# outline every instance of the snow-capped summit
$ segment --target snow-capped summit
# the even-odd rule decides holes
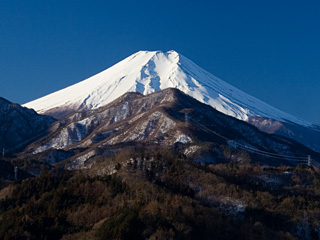
[[[76,84],[33,101],[25,104],[24,106],[35,109],[38,113],[47,114],[56,117],[62,117],[76,110],[87,109],[94,109],[106,105],[127,92],[139,92],[143,94],[147,94],[170,87],[179,89],[189,95],[202,102],[210,105],[219,111],[242,120],[248,120],[250,116],[257,116],[269,118],[277,120],[293,122],[302,125],[309,126],[312,124],[279,110],[251,96],[232,86],[204,70],[188,59],[174,51],[163,52],[159,51],[140,51],[130,56],[111,67],[87,79]]]

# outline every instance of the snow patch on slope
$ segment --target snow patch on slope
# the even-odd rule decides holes
[[[184,144],[192,142],[192,139],[188,136],[184,134],[181,133],[176,139],[174,143],[182,143]]]

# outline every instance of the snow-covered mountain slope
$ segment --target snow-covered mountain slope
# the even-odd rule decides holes
[[[305,126],[311,126],[311,124],[305,121],[279,110],[247,94],[232,86],[204,70],[188,59],[174,51],[165,52],[157,51],[141,51],[130,56],[122,61],[102,72],[76,84],[41,98],[25,104],[24,106],[35,109],[38,113],[47,114],[59,118],[64,116],[77,110],[86,109],[95,109],[109,103],[127,92],[139,92],[145,95],[157,91],[167,88],[176,88],[202,102],[210,105],[219,111],[242,120],[248,121],[250,116],[258,116],[283,121],[293,122]]]

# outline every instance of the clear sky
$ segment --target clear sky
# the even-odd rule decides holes
[[[320,1],[272,0],[259,0],[183,1],[99,1],[21,0],[3,0],[0,5],[0,95],[8,100],[22,104],[73,84],[93,75],[109,67],[128,56],[140,50],[174,50],[187,57],[206,70],[238,88],[282,110],[314,123],[320,123]]]

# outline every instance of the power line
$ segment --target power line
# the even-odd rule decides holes
[[[320,169],[320,164],[314,160],[312,158],[311,161],[311,166],[315,166]]]
[[[237,145],[243,150],[245,150],[249,152],[254,153],[258,155],[274,158],[279,159],[290,159],[292,161],[301,161],[306,162],[307,160],[307,158],[301,158],[292,156],[276,154],[274,153],[263,151],[256,149],[248,147],[247,146],[235,143]]]
[[[296,162],[305,163],[309,165],[313,165],[319,168],[320,168],[320,164],[312,159],[310,155],[308,156],[295,156],[285,155],[264,151],[249,147],[241,144],[227,138],[221,135],[201,124],[197,122],[193,121],[191,122],[195,123],[199,127],[206,131],[208,131],[218,136],[227,141],[233,141],[234,144],[238,146],[243,150],[249,152],[262,156],[271,158],[280,159],[285,159]]]
[[[219,134],[203,125],[193,121],[193,123],[195,123],[199,126],[207,131],[211,132],[216,135],[222,138],[227,141],[233,141],[233,143],[243,148],[257,152],[264,154],[269,155],[285,158],[291,158],[298,159],[296,158],[306,159],[306,157],[298,157],[287,155],[283,155],[270,152],[268,152],[260,150],[246,146],[236,142],[233,140],[227,138]]]
[[[234,142],[234,144],[239,146],[240,148],[245,149],[251,152],[253,152],[257,154],[265,155],[269,155],[271,157],[279,158],[283,158],[295,160],[301,159],[302,160],[306,160],[306,157],[297,157],[288,155],[276,154],[277,153],[268,152],[260,150],[243,145],[236,142]]]

